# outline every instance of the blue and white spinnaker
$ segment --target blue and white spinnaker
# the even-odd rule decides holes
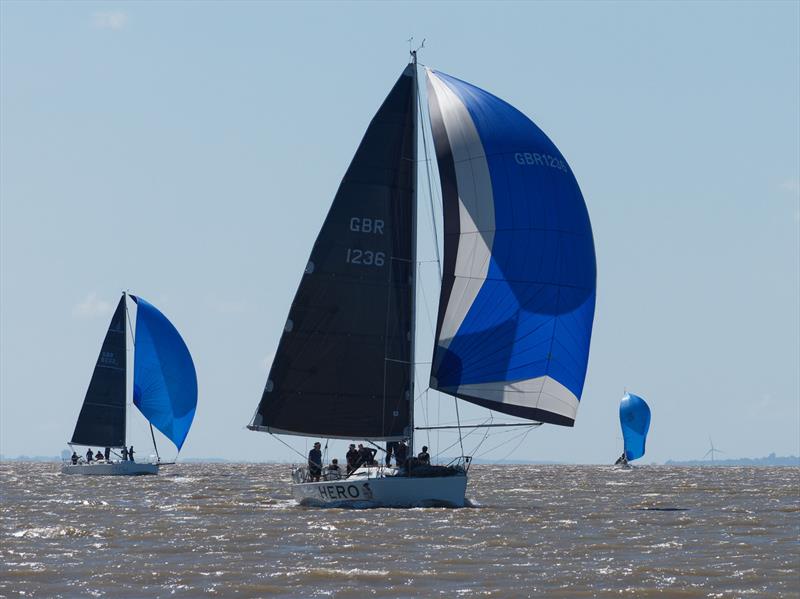
[[[502,413],[569,427],[573,426],[586,375],[596,295],[596,261],[589,215],[574,174],[559,150],[541,129],[515,107],[480,88],[440,72],[427,70],[429,111],[443,195],[444,246],[442,287],[430,387]]]

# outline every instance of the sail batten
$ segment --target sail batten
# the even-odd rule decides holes
[[[416,185],[416,147],[414,141],[416,95],[413,68],[410,64],[402,73],[371,122],[342,181],[313,248],[287,318],[265,388],[249,429],[275,433],[330,437],[397,440],[409,434],[411,381],[413,286],[414,269],[413,207]]]
[[[534,420],[569,426],[573,425],[585,379],[595,299],[595,256],[588,213],[574,175],[558,149],[536,125],[508,103],[472,85],[443,73],[427,70],[429,111],[442,189],[444,232],[443,275],[431,378],[431,387],[490,409]]]
[[[80,445],[110,447],[122,447],[125,443],[126,393],[126,324],[125,295],[123,294],[116,308],[102,345],[75,429],[71,440],[72,444]]]

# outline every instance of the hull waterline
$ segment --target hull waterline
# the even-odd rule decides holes
[[[67,464],[63,464],[61,470],[61,474],[72,475],[101,476],[128,476],[151,475],[157,475],[159,471],[159,464],[153,463],[143,463],[126,461],[126,462]]]

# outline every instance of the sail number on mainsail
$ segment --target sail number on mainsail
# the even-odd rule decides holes
[[[386,256],[384,252],[372,250],[365,250],[357,248],[347,248],[346,255],[346,263],[351,264],[380,267],[384,266]],[[384,235],[384,220],[376,218],[360,217],[352,217],[349,221],[349,230],[353,232],[375,235]]]

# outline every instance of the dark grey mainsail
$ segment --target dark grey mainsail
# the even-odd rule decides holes
[[[125,294],[123,294],[114,313],[100,352],[71,441],[74,444],[107,447],[120,447],[125,444],[126,384],[126,317]]]
[[[316,242],[290,310],[258,409],[248,428],[261,431],[354,439],[398,439],[409,435],[412,358],[412,317],[414,262],[414,211],[416,176],[416,89],[414,67],[410,64],[399,78],[369,126],[344,177]]]

